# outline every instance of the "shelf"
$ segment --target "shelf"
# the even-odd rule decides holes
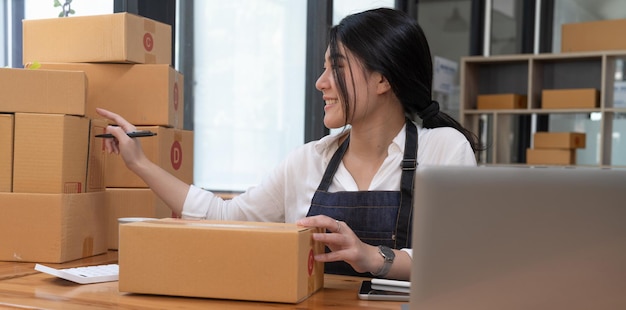
[[[501,109],[487,110],[470,109],[463,112],[468,115],[495,114],[517,114],[521,115],[544,114],[577,114],[596,113],[600,113],[604,111],[597,109],[534,109],[523,109],[499,110]],[[622,110],[626,111],[626,109]]]
[[[626,81],[621,79],[626,77],[626,51],[545,54],[500,55],[487,57],[479,56],[469,56],[461,59],[460,122],[479,136],[482,143],[488,146],[488,150],[478,155],[479,163],[494,165],[525,164],[525,148],[532,148],[532,135],[538,131],[583,131],[587,133],[587,148],[576,150],[577,166],[609,167],[626,166],[626,130]],[[542,94],[544,90],[561,89],[593,88],[599,91],[598,108],[542,109]],[[527,96],[527,109],[490,110],[476,109],[477,96],[488,94],[517,94]]]

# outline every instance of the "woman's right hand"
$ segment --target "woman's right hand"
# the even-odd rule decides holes
[[[106,132],[111,134],[116,138],[112,139],[104,139],[105,148],[108,153],[120,154],[128,168],[134,171],[134,169],[141,161],[146,159],[145,155],[143,152],[139,139],[129,137],[126,133],[129,132],[136,131],[136,127],[117,114],[101,108],[96,108],[96,112],[102,116],[114,122],[118,126],[107,126]]]

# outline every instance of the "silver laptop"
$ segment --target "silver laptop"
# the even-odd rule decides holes
[[[416,174],[413,232],[413,259],[409,308],[423,310],[444,309],[448,310],[531,309],[626,309],[626,170],[593,168],[506,167],[421,167]]]

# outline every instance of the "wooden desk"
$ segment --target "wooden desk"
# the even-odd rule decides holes
[[[131,294],[118,291],[118,282],[112,282],[84,285],[77,284],[42,273],[34,270],[34,263],[0,262],[0,309],[8,308],[15,309],[131,309],[315,309],[361,309],[365,308],[380,309],[400,309],[403,302],[371,301],[358,300],[357,293],[363,278],[332,275],[326,275],[324,289],[298,304],[284,304],[197,298],[176,297],[152,295]],[[46,264],[56,268],[64,268],[117,262],[117,252],[111,251],[105,254],[63,264]]]

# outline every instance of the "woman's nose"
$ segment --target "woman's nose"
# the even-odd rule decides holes
[[[325,89],[328,89],[330,84],[327,76],[328,70],[324,70],[324,71],[318,78],[315,84],[316,90],[317,88],[320,92],[321,91]]]

